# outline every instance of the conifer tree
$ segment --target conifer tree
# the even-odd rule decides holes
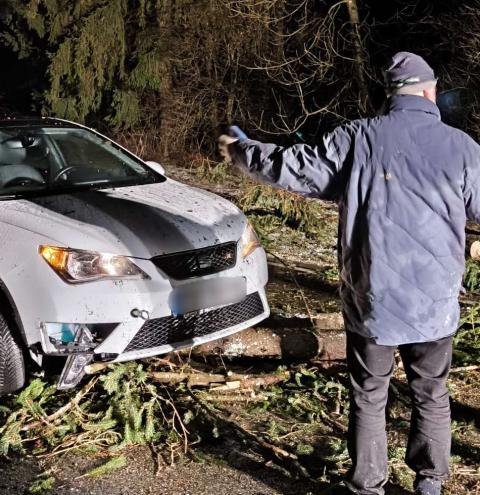
[[[5,14],[0,22],[0,40],[22,60],[27,61],[40,72],[41,83],[36,85],[33,95],[35,108],[45,114],[112,127],[119,130],[144,130],[149,136],[159,134],[163,143],[161,151],[206,148],[211,150],[222,125],[228,122],[247,123],[250,130],[292,134],[309,126],[315,131],[319,117],[337,121],[351,108],[355,109],[355,93],[351,85],[352,59],[342,55],[347,38],[341,30],[348,16],[343,4],[334,1],[298,0],[258,2],[251,0],[75,0],[4,0]]]

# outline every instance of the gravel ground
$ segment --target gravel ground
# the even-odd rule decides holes
[[[266,463],[260,458],[252,454],[242,452],[232,445],[218,445],[196,453],[197,461],[189,460],[172,467],[162,463],[158,464],[157,457],[146,447],[136,447],[124,452],[129,461],[125,468],[98,478],[90,478],[84,475],[93,468],[104,463],[107,459],[101,456],[69,455],[39,461],[31,457],[16,457],[0,460],[0,495],[27,495],[32,481],[41,473],[47,470],[57,479],[55,486],[47,495],[213,495],[319,495],[328,485],[301,480],[295,480],[289,477],[279,469]],[[393,486],[387,488],[387,495],[400,495],[408,492]]]
[[[0,495],[27,495],[30,484],[40,472],[48,470],[57,478],[56,487],[48,494],[55,495],[79,494],[84,495],[148,495],[152,494],[185,495],[305,495],[320,492],[320,486],[306,481],[296,481],[288,477],[278,469],[267,465],[258,457],[223,448],[202,453],[202,462],[186,461],[173,467],[167,465],[162,462],[158,464],[157,457],[146,447],[136,447],[127,451],[128,464],[125,468],[98,478],[90,478],[82,475],[106,461],[106,457],[77,455],[72,454],[39,462],[31,457],[16,457],[0,463]]]

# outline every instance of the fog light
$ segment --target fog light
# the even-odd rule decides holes
[[[73,354],[68,357],[56,388],[62,390],[68,389],[76,386],[85,374],[85,366],[91,362],[93,358],[93,353],[84,353],[80,354]],[[80,347],[86,348],[92,345],[94,339],[89,329],[85,326],[80,326],[77,330],[74,337],[73,343]]]
[[[65,344],[71,342],[73,342],[78,325],[73,324],[61,323],[51,323],[47,325],[47,330],[48,336],[50,340],[59,341]]]
[[[93,332],[87,325],[83,324],[57,323],[44,323],[41,328],[41,332],[44,350],[49,354],[66,354],[91,352],[99,343],[94,341]],[[77,332],[83,327],[93,339],[85,341],[76,339]]]

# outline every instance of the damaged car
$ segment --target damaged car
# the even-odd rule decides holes
[[[87,364],[96,361],[112,363],[145,358],[218,339],[256,324],[268,316],[269,310],[265,292],[267,277],[266,257],[253,228],[239,209],[230,202],[209,192],[186,185],[166,177],[161,164],[144,161],[110,139],[82,125],[54,118],[13,118],[0,121],[0,378],[0,395],[20,389],[25,383],[25,358],[29,356],[41,366],[47,356],[66,356],[58,388],[74,387],[81,379]]]

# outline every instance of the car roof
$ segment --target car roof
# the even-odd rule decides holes
[[[70,127],[83,128],[80,125],[64,120],[51,117],[47,117],[33,116],[0,114],[0,127],[22,127],[39,126],[62,127]]]

